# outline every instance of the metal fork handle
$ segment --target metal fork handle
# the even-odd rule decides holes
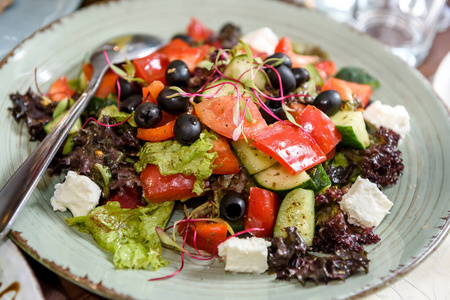
[[[8,233],[19,212],[25,205],[38,183],[44,174],[48,166],[68,135],[69,132],[95,93],[108,67],[104,67],[95,69],[92,77],[86,89],[81,95],[63,118],[35,149],[10,178],[3,187],[0,192],[0,243]]]

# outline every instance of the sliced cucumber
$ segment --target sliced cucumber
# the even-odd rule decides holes
[[[45,134],[49,134],[54,127],[60,122],[62,118],[66,115],[67,111],[65,111],[59,114],[59,115],[44,126],[44,131],[47,133]],[[80,130],[82,126],[80,118],[78,118],[75,123],[74,125],[69,132],[69,134],[72,134],[77,132]]]
[[[295,188],[300,187],[310,189],[314,189],[315,185],[311,178],[307,173],[308,172],[303,172],[293,175],[289,172],[281,165],[278,163],[267,169],[255,174],[254,177],[257,183],[262,187],[266,189],[280,193],[286,193],[291,190]]]
[[[317,88],[317,86],[322,86],[323,84],[323,80],[322,78],[315,67],[314,64],[309,64],[304,67],[308,72],[310,76],[310,80],[304,83],[297,89],[295,93],[300,94],[306,94],[315,97],[318,95]]]
[[[370,142],[369,137],[364,120],[362,112],[358,111],[341,111],[330,117],[339,132],[341,133],[342,137],[340,144],[351,147],[357,149],[363,149],[369,146]]]
[[[321,163],[318,165],[306,171],[311,178],[315,185],[314,192],[318,193],[331,186],[331,181]]]
[[[224,75],[240,81],[243,85],[251,87],[254,84],[258,89],[263,90],[265,89],[267,82],[267,78],[264,72],[260,70],[256,72],[256,70],[254,67],[257,65],[250,64],[246,55],[238,55],[233,58],[228,65],[224,71]],[[251,73],[255,74],[253,80],[252,78]],[[253,68],[253,71],[250,69]]]
[[[314,192],[311,190],[297,188],[288,193],[283,200],[280,206],[274,230],[274,237],[286,237],[287,235],[285,228],[288,227],[295,226],[303,239],[310,247],[313,241],[315,229],[315,199]]]
[[[230,142],[232,146],[239,158],[239,159],[244,166],[246,168],[250,175],[257,173],[266,169],[272,166],[276,163],[276,160],[251,145],[252,141],[248,139],[248,143],[242,139],[240,140]]]
[[[212,96],[217,97],[237,94],[236,85],[242,97],[243,96],[246,97],[253,95],[249,95],[250,93],[246,90],[245,89],[243,85],[237,82],[233,82],[235,85],[231,84],[229,80],[223,79],[221,79],[209,84],[202,93],[202,95],[207,96]],[[202,97],[201,98],[202,101],[207,99],[208,98]]]

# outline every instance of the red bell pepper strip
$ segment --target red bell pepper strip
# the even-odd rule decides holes
[[[372,88],[368,85],[351,82],[336,78],[332,77],[322,86],[322,91],[330,90],[334,90],[338,91],[341,96],[342,100],[353,101],[356,96],[361,102],[363,109],[369,102],[371,96],[373,92]]]
[[[266,154],[271,156],[286,168],[290,173],[295,174],[308,169],[326,160],[326,156],[311,136],[302,129],[298,127],[285,122],[278,121],[261,131],[256,135],[252,137],[254,146]]]
[[[244,218],[244,223],[245,229],[256,228],[264,229],[261,231],[255,231],[251,233],[257,237],[272,237],[281,200],[277,194],[271,191],[255,187],[250,188],[250,193],[248,201],[247,212]]]
[[[198,195],[192,192],[196,178],[194,175],[175,174],[173,175],[161,175],[157,166],[150,164],[140,173],[140,179],[143,190],[143,194],[151,203],[159,203],[168,201],[189,199]]]
[[[309,104],[295,119],[298,124],[302,126],[305,131],[309,133],[319,146],[324,154],[328,154],[341,140],[342,136],[336,128],[334,124],[329,117],[325,114],[319,109]]]
[[[227,236],[227,227],[226,223],[202,221],[194,221],[189,223],[189,225],[183,223],[177,226],[177,230],[180,235],[184,240],[186,232],[184,231],[188,228],[186,239],[186,243],[190,246],[199,250],[202,250],[211,254],[217,254],[217,249],[218,245],[226,240]]]
[[[156,104],[157,104],[157,100],[156,99],[159,94],[164,87],[164,84],[160,81],[156,80],[147,86],[142,88],[143,100],[143,102],[152,102]]]
[[[239,172],[239,162],[233,153],[226,138],[219,136],[219,138],[213,142],[213,147],[211,151],[215,151],[218,153],[218,157],[214,161],[214,163],[217,167],[213,170],[213,174],[223,174],[221,175],[230,174],[234,174]]]
[[[277,45],[275,49],[275,52],[280,52],[285,54],[288,55],[292,62],[292,67],[294,68],[303,67],[308,64],[310,63],[314,63],[318,61],[318,57],[316,56],[301,55],[294,52],[293,49],[292,44],[289,38],[285,37],[282,37]]]

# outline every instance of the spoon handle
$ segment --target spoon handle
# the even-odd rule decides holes
[[[9,230],[18,214],[25,204],[37,185],[55,155],[65,140],[70,130],[80,116],[95,93],[108,67],[98,69],[94,69],[94,73],[88,86],[65,116],[35,149],[10,178],[0,191],[0,242],[8,234]]]

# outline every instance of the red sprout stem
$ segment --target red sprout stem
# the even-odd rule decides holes
[[[114,124],[106,124],[102,123],[96,119],[92,117],[89,117],[83,125],[81,129],[82,129],[91,121],[93,121],[102,126],[107,127],[112,127],[119,126],[127,122],[131,117],[131,114],[129,117],[122,121],[118,123]]]
[[[121,89],[119,81],[119,79],[117,79],[116,82],[117,89],[118,93],[117,98],[117,106],[119,113],[120,111],[120,103]]]

